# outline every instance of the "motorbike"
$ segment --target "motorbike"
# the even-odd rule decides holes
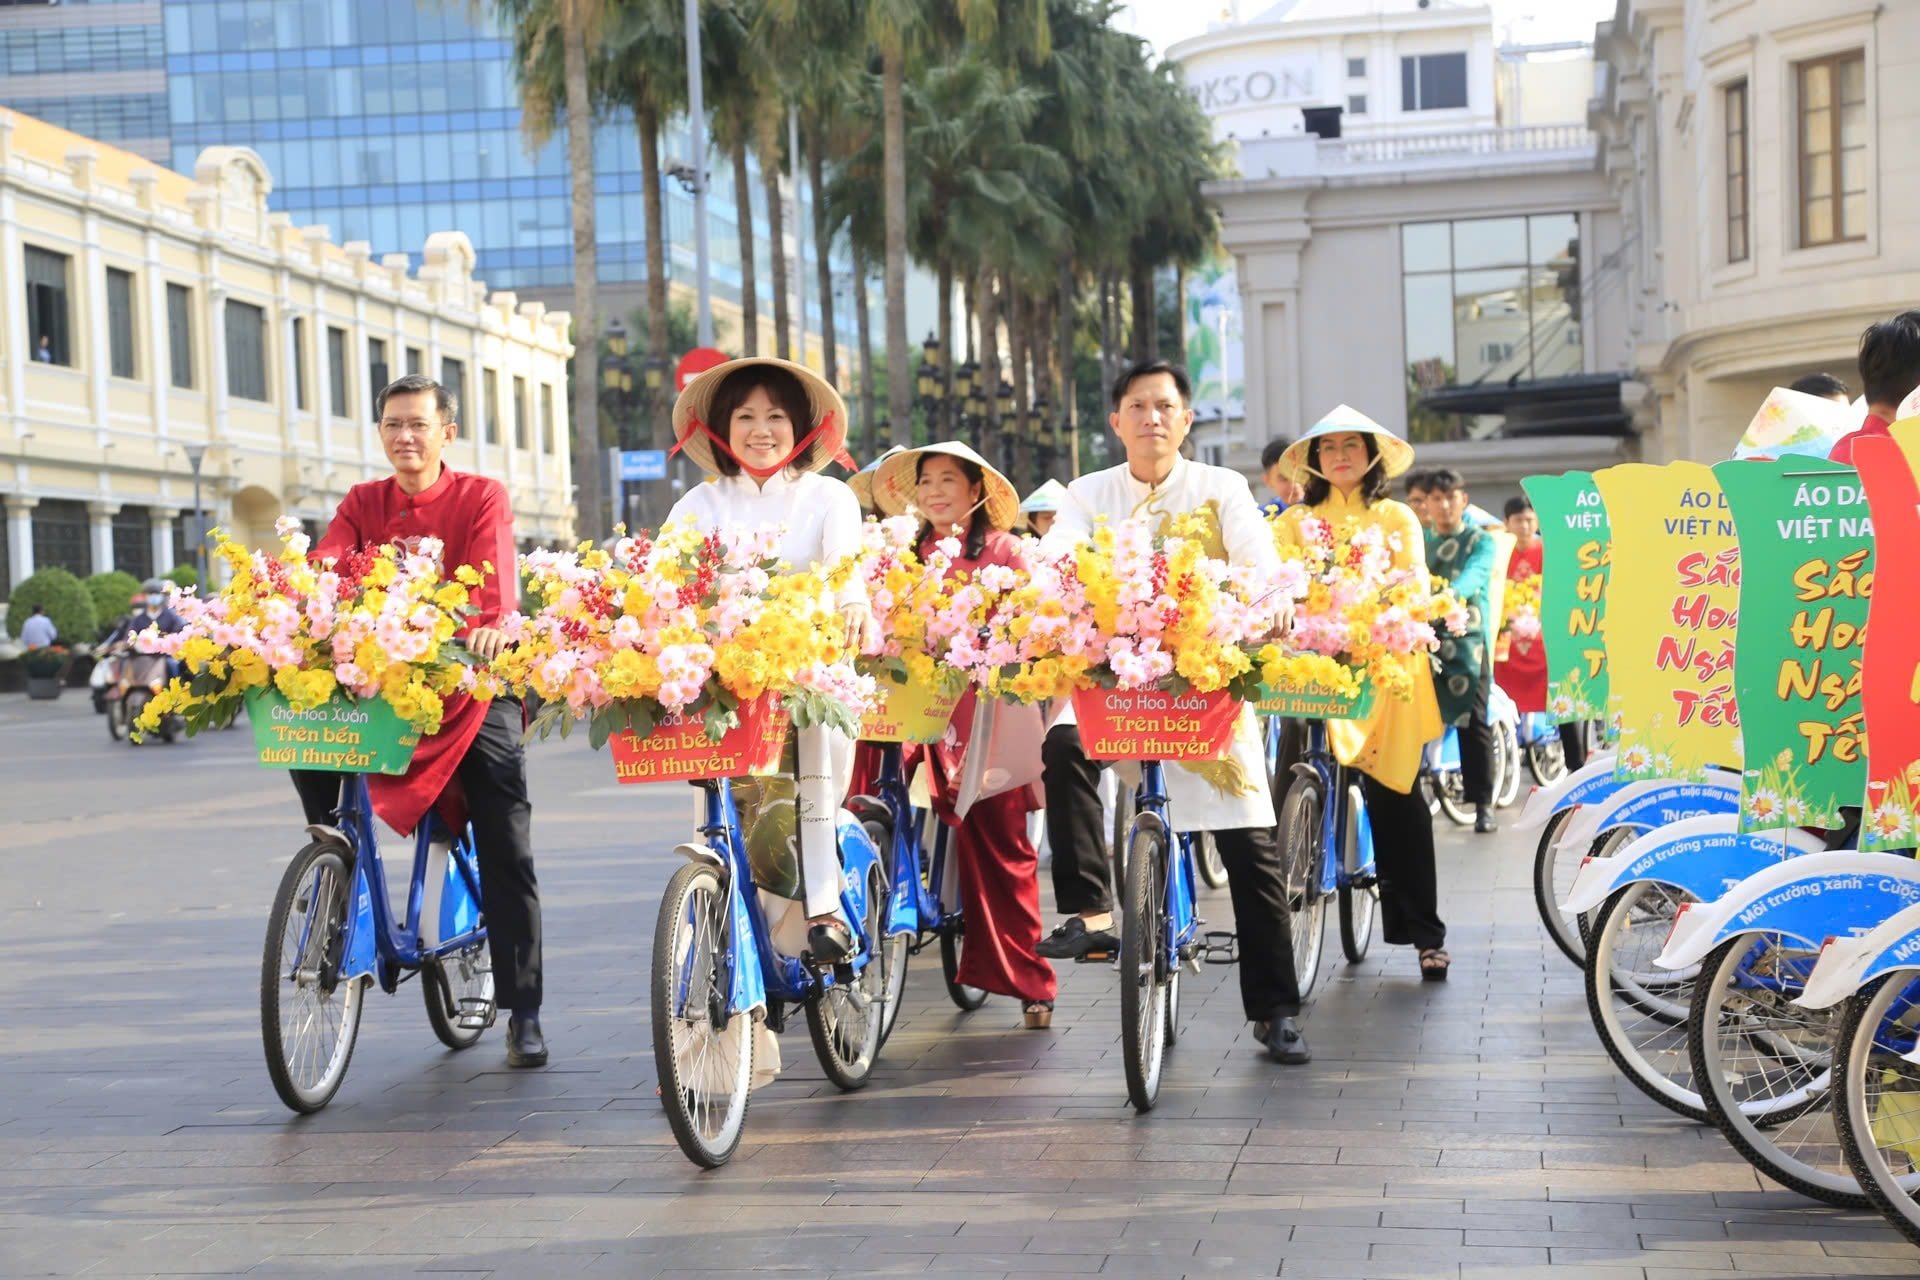
[[[116,741],[126,738],[138,745],[138,741],[130,738],[130,733],[151,698],[165,686],[170,676],[170,662],[164,655],[139,653],[117,648],[101,660],[111,665],[103,692],[109,735]],[[184,732],[184,720],[178,715],[164,716],[157,732],[163,741],[171,743]]]

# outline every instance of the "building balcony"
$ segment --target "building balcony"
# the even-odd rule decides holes
[[[1243,181],[1277,180],[1310,183],[1318,181],[1440,179],[1471,173],[1591,168],[1597,161],[1597,137],[1584,123],[1373,135],[1325,139],[1309,134],[1241,140],[1238,144],[1238,167]]]

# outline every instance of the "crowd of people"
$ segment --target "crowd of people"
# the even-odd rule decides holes
[[[1416,469],[1412,444],[1344,405],[1298,440],[1273,440],[1263,453],[1264,507],[1239,472],[1193,460],[1183,449],[1194,420],[1188,375],[1164,360],[1132,364],[1112,385],[1109,424],[1125,460],[1065,484],[1050,480],[1023,500],[1005,476],[963,442],[893,449],[843,483],[822,473],[844,455],[847,411],[836,389],[803,365],[758,357],[729,361],[694,380],[673,409],[678,445],[711,479],[684,494],[669,517],[702,528],[779,526],[781,557],[796,568],[828,563],[860,547],[863,513],[917,516],[921,552],[948,538],[960,545],[948,573],[1023,564],[1020,531],[1051,541],[1086,539],[1105,520],[1202,521],[1210,553],[1261,574],[1278,572],[1280,543],[1299,540],[1307,517],[1380,529],[1399,569],[1422,565],[1466,606],[1470,624],[1428,655],[1405,657],[1413,696],[1381,699],[1364,719],[1328,722],[1333,753],[1360,776],[1374,836],[1384,941],[1414,949],[1421,979],[1444,980],[1450,964],[1439,900],[1431,810],[1419,783],[1424,749],[1450,725],[1459,731],[1462,782],[1480,833],[1494,832],[1494,739],[1488,701],[1496,683],[1523,712],[1546,710],[1547,666],[1538,638],[1501,643],[1491,611],[1497,580],[1537,577],[1542,563],[1538,520],[1524,497],[1509,499],[1500,517],[1474,504],[1463,476],[1448,467]],[[1041,780],[958,811],[954,798],[974,716],[964,699],[947,741],[925,750],[934,812],[953,828],[967,937],[958,982],[1019,999],[1028,1028],[1049,1025],[1057,987],[1051,962],[1109,956],[1117,947],[1102,780],[1112,762],[1089,757],[1069,705],[1054,707],[1044,725]],[[424,745],[401,789],[416,819],[456,777],[475,825],[498,1006],[509,1012],[508,1063],[543,1064],[540,912],[518,706],[503,699],[449,709],[442,733]],[[1210,833],[1227,867],[1237,931],[1242,1012],[1277,1063],[1308,1063],[1274,786],[1249,707],[1222,761],[1168,768],[1171,806],[1180,829]],[[449,469],[441,457],[460,429],[453,393],[424,376],[408,375],[381,392],[378,431],[394,474],[352,490],[313,554],[339,556],[367,543],[437,537],[447,564],[513,563],[512,508],[499,482]],[[780,779],[742,790],[743,828],[766,797],[793,800],[807,951],[821,964],[843,959],[854,945],[842,908],[833,816],[863,771],[854,742],[826,726],[796,732]],[[1867,414],[1858,434],[1883,433],[1920,378],[1920,311],[1870,328],[1860,350]],[[494,576],[475,592],[467,645],[485,659],[504,645],[498,623],[515,605]],[[851,580],[835,601],[851,645],[871,639],[876,621],[861,584]],[[338,785],[332,774],[294,775],[308,823],[329,823]],[[1058,924],[1046,929],[1034,832],[1045,829]],[[1795,385],[1808,394],[1847,398],[1847,386],[1823,373]],[[1569,767],[1584,763],[1585,741],[1577,725],[1562,734]]]

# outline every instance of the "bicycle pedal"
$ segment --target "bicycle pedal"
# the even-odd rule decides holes
[[[1198,958],[1205,964],[1233,964],[1238,962],[1237,934],[1225,931],[1209,931],[1203,935],[1202,943],[1197,952]]]
[[[492,1027],[497,1019],[498,1006],[495,1001],[477,998],[462,998],[457,1001],[456,1023],[462,1030],[483,1030]]]
[[[1105,950],[1103,951],[1090,951],[1077,958],[1076,963],[1086,964],[1091,963],[1109,963],[1117,960],[1117,950]]]

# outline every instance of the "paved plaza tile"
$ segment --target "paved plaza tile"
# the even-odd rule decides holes
[[[1307,1025],[1316,1060],[1306,1069],[1272,1066],[1241,1020],[1231,970],[1190,973],[1158,1108],[1140,1117],[1125,1103],[1113,969],[1068,965],[1052,1030],[1028,1033],[1008,998],[965,1015],[948,1003],[933,949],[914,961],[904,1012],[867,1090],[843,1096],[824,1079],[798,1021],[783,1039],[785,1075],[753,1096],[745,1140],[730,1167],[702,1174],[679,1155],[656,1099],[646,993],[653,917],[694,802],[687,787],[617,788],[609,762],[578,741],[532,749],[535,831],[546,918],[550,1067],[509,1072],[498,1030],[464,1054],[444,1051],[428,1029],[417,986],[371,997],[350,1074],[329,1110],[295,1119],[275,1099],[261,1062],[257,983],[267,904],[299,834],[292,789],[252,763],[243,729],[170,747],[114,745],[77,691],[48,706],[0,696],[0,1008],[0,1276],[609,1277],[716,1280],[729,1275],[1045,1277],[1325,1277],[1329,1280],[1639,1280],[1920,1274],[1920,1256],[1873,1216],[1828,1210],[1763,1182],[1718,1136],[1647,1103],[1613,1071],[1591,1033],[1579,976],[1541,934],[1528,887],[1532,839],[1512,832],[1479,839],[1442,826],[1441,878],[1455,969],[1448,984],[1421,984],[1411,952],[1380,946],[1358,967],[1340,960],[1336,928]],[[1224,893],[1203,901],[1210,926],[1231,927]]]

